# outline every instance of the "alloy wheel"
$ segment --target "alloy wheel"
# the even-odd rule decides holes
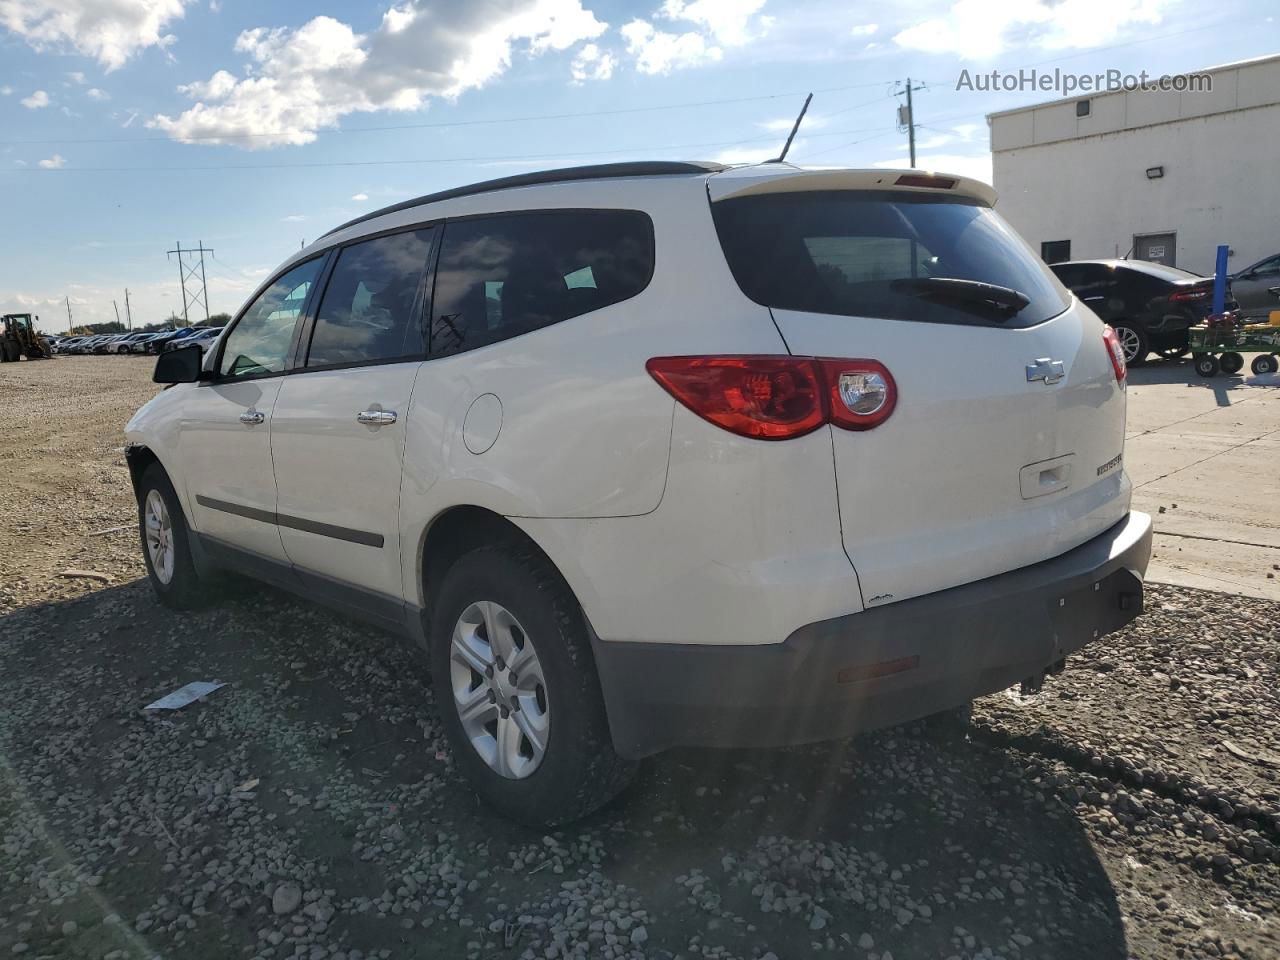
[[[466,737],[478,754],[493,771],[506,779],[523,779],[536,771],[545,757],[550,729],[549,702],[542,668],[531,638],[510,611],[494,601],[477,601],[465,607],[453,630],[450,651],[450,677],[454,703]]]
[[[175,563],[174,538],[171,519],[162,495],[157,489],[151,489],[147,495],[144,506],[144,533],[146,546],[153,570],[158,580],[167,586],[173,578]]]
[[[1136,358],[1141,347],[1141,339],[1137,331],[1129,327],[1119,326],[1114,328],[1122,348],[1126,364],[1132,364]]]

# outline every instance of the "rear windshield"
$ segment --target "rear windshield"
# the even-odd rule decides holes
[[[995,212],[973,200],[942,195],[868,191],[812,191],[730,199],[714,203],[712,209],[720,241],[736,281],[751,300],[774,308],[843,315],[944,323],[1027,327],[1044,321],[1068,308],[1069,297],[1033,252]],[[1014,315],[998,306],[911,281],[947,277],[1013,288],[1031,301]]]

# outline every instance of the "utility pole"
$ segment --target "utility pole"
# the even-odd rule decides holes
[[[927,89],[924,84],[913,85],[908,76],[904,90],[897,91],[897,95],[906,94],[906,105],[899,107],[898,116],[898,124],[900,129],[904,128],[908,134],[909,156],[910,164],[912,168],[916,167],[915,130],[916,126],[914,118],[912,93],[916,91]]]
[[[196,248],[183,249],[179,240],[174,250],[166,251],[167,257],[176,254],[178,263],[183,300],[183,319],[186,326],[190,326],[189,309],[193,306],[203,306],[206,322],[209,318],[204,259],[204,254],[213,254],[213,248],[204,248],[201,241]],[[200,285],[195,284],[197,268],[199,272]],[[198,262],[193,256],[198,254]],[[184,253],[188,259],[184,261]]]
[[[116,300],[113,299],[113,307],[115,311],[116,319],[117,324],[120,324],[120,316]]]
[[[127,287],[124,292],[125,293],[126,309],[126,316],[129,330],[132,330],[132,323],[130,303],[130,295]]]
[[[64,299],[65,299],[68,321],[68,330],[72,330],[72,312],[68,294]]]

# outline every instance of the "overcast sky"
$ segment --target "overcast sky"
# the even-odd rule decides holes
[[[321,0],[0,0],[0,311],[37,311],[47,331],[66,329],[65,296],[78,323],[109,320],[129,287],[135,322],[153,322],[182,309],[177,266],[164,251],[203,240],[211,311],[232,311],[289,252],[343,220],[399,199],[523,170],[629,159],[707,159],[748,163],[775,155],[807,91],[816,97],[789,159],[817,165],[906,166],[906,138],[895,125],[895,81],[925,82],[917,98],[919,166],[991,178],[985,113],[1049,99],[1057,94],[956,90],[961,72],[1055,67],[1085,74],[1113,68],[1159,76],[1280,51],[1273,0],[1226,0],[1207,6],[1173,0],[926,0],[907,5],[844,0],[599,0],[402,0],[398,4]]]

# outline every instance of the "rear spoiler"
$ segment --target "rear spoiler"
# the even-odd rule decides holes
[[[831,190],[885,190],[912,193],[936,193],[971,198],[986,206],[994,206],[998,195],[991,186],[971,178],[929,171],[902,169],[808,169],[786,164],[762,164],[731,169],[708,177],[708,195],[713,202],[730,198],[777,193]]]

